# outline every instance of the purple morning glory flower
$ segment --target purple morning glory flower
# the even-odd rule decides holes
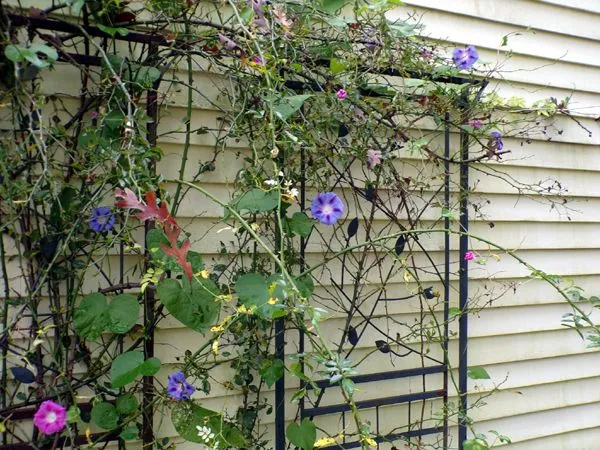
[[[311,213],[314,218],[327,225],[331,225],[338,221],[344,212],[344,205],[340,198],[333,192],[318,193],[311,202]]]
[[[456,66],[460,69],[470,69],[475,63],[479,58],[478,52],[474,46],[470,45],[465,48],[455,48],[453,52],[453,60]]]
[[[494,150],[498,151],[503,149],[504,144],[503,144],[501,132],[495,130],[490,132],[489,137],[490,135],[490,143]]]
[[[108,207],[98,207],[93,209],[89,222],[89,228],[98,233],[105,232],[112,230],[114,226],[116,221],[116,217]]]
[[[189,383],[187,381],[184,373],[180,371],[170,374],[168,377],[167,393],[169,397],[175,400],[186,400],[191,398],[191,396],[195,391],[195,387]]]

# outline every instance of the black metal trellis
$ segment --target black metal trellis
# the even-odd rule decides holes
[[[365,409],[374,408],[379,414],[379,408],[388,405],[406,404],[431,399],[442,399],[445,406],[448,399],[448,361],[437,360],[433,366],[415,367],[355,376],[352,380],[357,384],[389,380],[399,380],[419,376],[424,380],[429,375],[442,374],[444,388],[361,401],[356,405]],[[83,36],[82,30],[90,36],[106,38],[107,34],[97,27],[75,25],[55,19],[8,14],[8,18],[13,26],[62,32]],[[468,314],[461,314],[459,321],[459,385],[460,409],[464,412],[467,408],[467,348]],[[282,377],[275,384],[275,449],[282,450],[286,449],[285,432],[285,383]],[[143,403],[144,409],[142,435],[144,447],[150,448],[154,439],[152,427],[153,377],[143,377]],[[147,334],[143,346],[146,359],[154,355],[155,304],[152,292],[148,291],[144,298],[144,324]],[[444,313],[444,349],[448,350],[448,315],[450,296],[450,233],[446,231],[444,241],[444,291],[443,295]],[[389,434],[380,434],[376,440],[380,442],[401,438],[416,437],[442,433],[443,448],[448,448],[448,421],[444,418],[443,425]],[[460,231],[468,233],[468,163],[461,163],[460,168]],[[130,31],[126,36],[117,35],[112,38],[120,41],[148,44],[153,52],[160,46],[173,46],[163,36]],[[147,139],[152,145],[156,143],[156,127],[158,110],[156,93],[160,79],[147,93],[147,113],[151,120],[147,127]],[[300,416],[311,418],[325,415],[345,413],[349,408],[344,404],[307,407],[302,399],[300,405]],[[445,207],[450,207],[450,141],[449,114],[446,114],[446,124],[444,132],[445,181],[444,190]],[[461,258],[459,272],[459,305],[461,311],[466,311],[468,306],[468,262]],[[60,53],[60,60],[96,67],[102,63],[99,57],[78,54]],[[275,323],[275,340],[276,356],[284,361],[285,331],[285,322],[281,319]],[[466,162],[469,158],[468,137],[465,131],[460,132],[461,159]],[[17,410],[10,415],[13,420],[32,418],[35,408]],[[118,439],[118,433],[112,432],[91,437],[95,440],[107,442]],[[460,77],[445,77],[435,81],[459,84],[471,83],[471,81]],[[463,233],[459,239],[460,256],[468,250],[468,238]],[[8,450],[30,450],[32,446],[24,443],[3,446]],[[460,419],[458,436],[461,444],[466,438],[466,424]],[[345,442],[326,449],[361,447],[359,442]],[[301,181],[301,203],[303,210],[306,203],[306,185],[304,177]],[[307,84],[290,81],[287,86],[294,89],[307,89]],[[330,380],[321,380],[314,383],[321,389],[327,389]],[[303,262],[307,243],[302,237],[300,253]],[[76,439],[75,444],[85,444],[88,438],[81,436]],[[386,75],[401,75],[393,70],[380,72]],[[446,230],[450,227],[449,217],[444,219]],[[300,352],[304,351],[304,338],[300,342]],[[302,154],[302,168],[307,163]],[[83,410],[89,409],[89,405],[80,405]],[[318,90],[317,86],[308,86],[313,90]],[[385,297],[376,301],[386,302]],[[421,78],[418,73],[413,78]],[[374,92],[364,92],[373,96]],[[379,434],[379,427],[376,423],[376,428]],[[65,442],[69,442],[69,438],[64,438]]]
[[[443,450],[449,447],[449,427],[448,418],[445,414],[441,425],[415,429],[402,432],[381,433],[379,423],[381,406],[408,404],[409,424],[411,403],[434,399],[442,399],[442,409],[446,411],[449,392],[449,362],[448,358],[450,286],[450,220],[447,214],[444,220],[444,249],[443,338],[444,360],[440,361],[424,355],[434,365],[379,372],[351,377],[355,385],[390,380],[405,380],[410,377],[422,377],[424,389],[420,392],[376,398],[357,402],[358,409],[376,409],[375,440],[378,444],[404,438],[416,438],[441,433]],[[461,129],[460,134],[459,213],[459,256],[459,308],[462,313],[459,318],[459,340],[458,344],[459,362],[458,392],[459,398],[458,445],[461,450],[467,435],[466,413],[467,409],[468,333],[468,261],[462,257],[468,250],[469,153],[468,133]],[[276,384],[275,397],[276,409],[275,450],[283,450],[287,448],[284,429],[285,413],[285,383],[282,377]],[[351,410],[346,403],[308,407],[303,396],[299,402],[301,419],[340,414],[343,427],[346,422],[345,413]],[[450,210],[450,114],[446,112],[444,131],[444,208]],[[285,323],[281,318],[276,325],[276,357],[283,360],[285,356]],[[474,102],[478,102],[488,82],[474,83],[468,79],[457,77],[441,77],[431,81],[459,84],[480,84],[480,89]],[[321,86],[288,80],[287,87],[297,91],[322,91]],[[312,384],[301,382],[300,387],[310,390],[314,387],[322,390],[316,403],[321,400],[323,392],[331,385],[327,378]],[[425,389],[427,375],[442,375],[443,388],[430,390]],[[343,442],[322,448],[326,450],[359,448],[362,444],[357,441],[347,442],[344,436]],[[300,204],[304,211],[306,204],[306,178],[303,174],[300,183]],[[301,271],[304,267],[307,239],[301,238],[300,245]],[[466,117],[468,95],[462,97],[461,113]],[[299,353],[305,352],[304,333],[300,331]],[[301,156],[301,173],[305,174],[306,160],[303,150]],[[401,76],[396,70],[383,70],[381,74]],[[379,96],[376,92],[365,90],[361,95]],[[375,303],[391,300],[380,296]],[[413,74],[412,78],[421,78],[420,74]],[[366,321],[368,327],[370,318],[363,316]]]
[[[59,20],[42,17],[31,17],[7,12],[6,17],[12,27],[26,27],[29,31],[40,30],[68,33],[72,36],[107,38],[107,34],[97,27],[86,25],[76,25]],[[154,332],[160,311],[156,309],[153,290],[147,289],[143,297],[143,311],[144,337],[137,340],[131,348],[143,347],[145,360],[154,356]],[[84,445],[89,443],[91,439],[96,442],[108,442],[120,440],[118,428],[117,430],[103,433],[96,433],[89,436],[61,437],[53,443],[42,446],[34,446],[27,443],[15,443],[2,445],[2,449],[13,450],[53,449],[65,445]],[[152,448],[154,443],[153,416],[154,380],[152,376],[143,376],[142,402],[143,412],[141,437],[144,449]],[[146,129],[146,138],[151,145],[156,145],[157,138],[158,104],[157,92],[163,75],[146,91],[147,99],[146,110],[149,120]],[[131,32],[124,36],[119,34],[111,38],[117,41],[149,45],[148,56],[156,55],[159,46],[173,45],[162,36],[148,33]],[[79,64],[83,66],[101,66],[103,62],[101,57],[92,55],[64,52],[61,48],[57,48],[60,61]],[[100,291],[121,293],[130,288],[137,287],[136,283],[123,283],[124,268],[123,247],[121,244],[120,263],[120,282]],[[0,419],[22,420],[32,419],[37,407],[33,405],[8,411],[6,417],[0,416]],[[77,404],[81,411],[89,413],[91,409],[91,404]],[[146,221],[146,228],[153,227],[152,223]],[[6,342],[2,345],[10,345]]]

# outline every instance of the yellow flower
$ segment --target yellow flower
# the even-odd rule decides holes
[[[328,446],[336,443],[336,439],[329,437],[326,437],[318,439],[315,443],[313,447],[318,448]]]
[[[370,446],[377,446],[377,442],[372,438],[368,437],[364,439],[364,443],[365,442]]]
[[[229,294],[225,295],[220,295],[215,298],[215,301],[220,302],[231,302],[229,301],[233,300],[233,295]]]
[[[216,333],[218,333],[224,331],[224,327],[222,323],[221,325],[219,325],[211,327],[210,331]]]
[[[268,301],[269,304],[271,305],[275,305],[278,301],[279,300],[275,297],[271,297]]]
[[[218,340],[214,340],[212,344],[212,351],[214,355],[218,355],[219,344]]]
[[[199,273],[200,276],[205,279],[208,279],[210,275],[210,273],[209,271],[205,269],[200,272]]]

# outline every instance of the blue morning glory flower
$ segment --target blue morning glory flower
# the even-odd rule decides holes
[[[314,218],[327,225],[331,225],[338,221],[344,212],[344,205],[340,198],[333,192],[318,193],[311,202],[311,213]]]
[[[191,398],[191,396],[195,391],[195,387],[189,383],[187,381],[184,373],[180,371],[172,373],[168,376],[168,380],[167,391],[168,396],[175,400],[186,400]]]
[[[470,69],[475,63],[479,58],[478,52],[474,46],[470,45],[465,48],[455,48],[453,52],[453,60],[456,66],[460,69]]]
[[[495,130],[490,132],[489,137],[490,135],[490,142],[492,145],[494,150],[498,150],[496,151],[502,150],[504,145],[502,140],[502,136],[500,132]]]
[[[93,209],[89,222],[89,228],[98,233],[107,232],[113,229],[116,221],[116,217],[108,207],[98,207]]]

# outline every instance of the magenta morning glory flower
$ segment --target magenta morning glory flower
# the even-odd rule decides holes
[[[492,148],[497,151],[502,150],[504,145],[502,140],[502,136],[500,132],[495,130],[489,133],[490,140],[490,147],[494,147]]]
[[[51,435],[64,429],[66,425],[66,408],[55,402],[50,400],[42,402],[35,414],[33,420],[34,425],[45,435]]]
[[[108,207],[98,207],[93,210],[91,216],[89,220],[89,228],[98,233],[110,231],[114,227],[116,220],[115,216],[112,212]]]
[[[378,150],[369,149],[367,152],[367,163],[368,167],[372,169],[378,165],[381,164],[382,160],[382,152]]]
[[[348,94],[347,93],[343,88],[340,88],[336,93],[336,97],[340,100],[346,99]]]
[[[466,251],[464,255],[464,260],[466,261],[470,261],[475,259],[475,255],[473,251]]]
[[[318,193],[313,199],[311,205],[311,213],[314,218],[327,225],[332,225],[341,217],[344,211],[344,205],[340,198],[333,192]]]
[[[189,383],[187,381],[184,373],[180,371],[172,373],[168,377],[167,393],[170,397],[175,400],[185,400],[190,399],[191,395],[195,392],[195,387]]]
[[[453,52],[453,60],[456,66],[460,69],[470,69],[475,63],[479,58],[478,52],[474,46],[470,45],[465,48],[455,48]]]

